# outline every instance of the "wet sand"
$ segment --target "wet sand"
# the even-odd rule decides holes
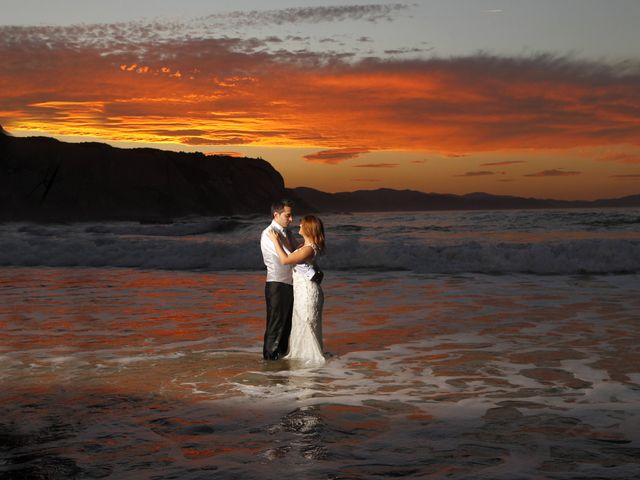
[[[323,368],[309,369],[285,362],[264,363],[260,358],[263,321],[262,276],[259,272],[201,273],[102,268],[0,268],[0,478],[112,478],[116,479],[287,478],[365,479],[378,478],[558,478],[640,478],[640,276],[422,275],[403,273],[328,273],[325,283],[325,347],[333,355]]]

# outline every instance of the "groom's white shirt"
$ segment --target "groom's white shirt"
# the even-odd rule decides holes
[[[261,237],[261,249],[264,263],[267,268],[267,282],[277,282],[293,284],[293,280],[292,275],[293,269],[291,265],[282,265],[277,254],[273,241],[269,237],[267,232],[271,229],[275,229],[281,235],[283,239],[286,239],[286,234],[283,227],[273,220],[267,228],[263,230]],[[288,254],[292,253],[283,245],[284,250]]]

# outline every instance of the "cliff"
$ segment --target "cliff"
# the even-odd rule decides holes
[[[221,156],[206,156],[200,153],[173,152],[147,148],[122,149],[99,143],[67,143],[45,137],[16,138],[9,135],[0,128],[0,221],[23,220],[48,221],[121,220],[163,221],[176,217],[191,215],[224,215],[240,213],[268,213],[270,202],[285,195],[283,178],[268,162],[258,159]]]

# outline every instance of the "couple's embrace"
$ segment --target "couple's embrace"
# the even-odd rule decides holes
[[[265,295],[267,311],[266,328],[264,337],[263,356],[266,360],[286,359],[299,360],[315,364],[324,363],[322,335],[322,313],[324,298],[321,286],[322,274],[317,265],[316,258],[325,248],[324,228],[320,219],[312,215],[304,216],[300,223],[299,233],[303,240],[300,244],[287,229],[293,220],[292,203],[283,199],[271,206],[272,222],[261,234],[261,249],[267,272]]]

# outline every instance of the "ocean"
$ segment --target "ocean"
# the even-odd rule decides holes
[[[321,368],[309,368],[284,361],[265,362],[260,358],[264,320],[264,275],[258,237],[269,221],[264,215],[181,219],[169,224],[110,222],[64,224],[0,223],[0,479],[26,478],[199,479],[260,479],[264,478],[355,479],[418,478],[529,479],[640,478],[640,209],[630,209],[406,212],[322,215],[328,239],[327,253],[319,259],[325,273],[324,343],[330,360]]]

